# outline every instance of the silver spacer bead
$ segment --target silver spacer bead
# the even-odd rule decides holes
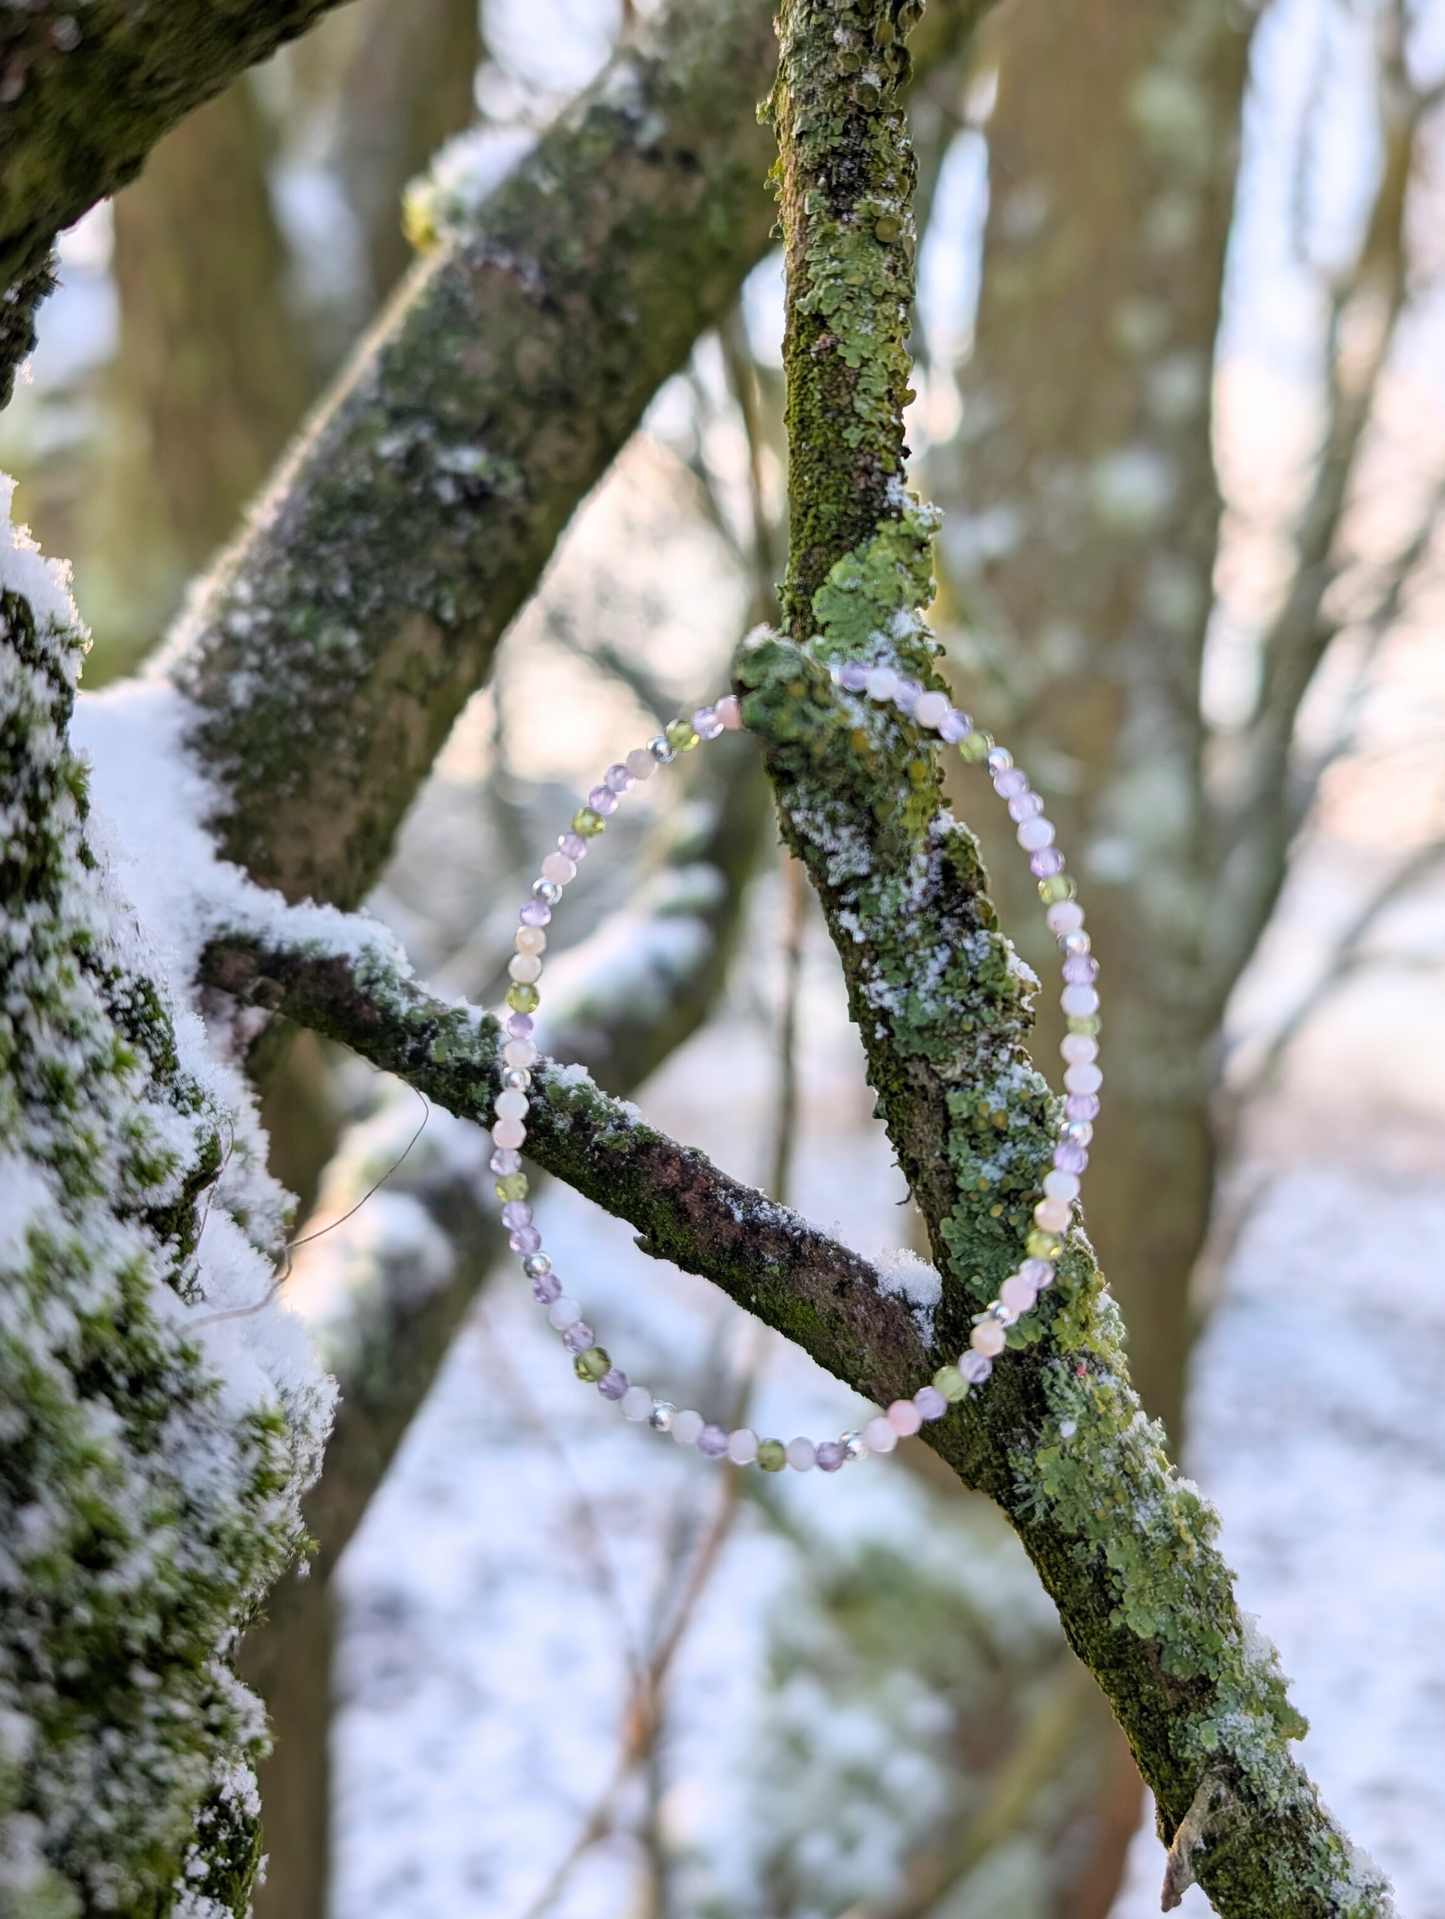
[[[646,741],[646,749],[659,765],[669,765],[676,757],[676,751],[663,735],[658,735]]]
[[[531,888],[532,895],[550,906],[555,904],[562,898],[562,887],[547,878],[539,878]]]
[[[648,1423],[655,1431],[670,1432],[677,1414],[677,1407],[670,1402],[660,1401],[655,1403],[651,1412],[648,1416]]]
[[[504,1087],[509,1090],[527,1091],[531,1087],[532,1077],[530,1071],[520,1068],[507,1068],[502,1075],[502,1082]]]
[[[857,1460],[865,1456],[868,1450],[860,1431],[851,1431],[840,1435],[840,1443],[842,1444],[845,1456],[849,1460]]]
[[[530,1280],[545,1276],[552,1270],[552,1262],[549,1256],[544,1253],[537,1253],[524,1257],[521,1263],[523,1272]]]

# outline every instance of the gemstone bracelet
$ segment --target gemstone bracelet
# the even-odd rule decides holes
[[[742,726],[738,700],[733,694],[680,720],[608,769],[541,865],[541,874],[520,911],[508,992],[503,1087],[494,1104],[492,1169],[511,1248],[584,1382],[591,1383],[631,1421],[643,1422],[707,1456],[764,1469],[831,1472],[868,1453],[887,1453],[988,1378],[1010,1326],[1031,1310],[1040,1291],[1052,1283],[1055,1261],[1070,1227],[1099,1106],[1097,967],[1075,891],[1042,804],[1009,752],[940,694],[886,667],[850,661],[832,672],[839,688],[895,709],[957,748],[965,762],[986,765],[996,792],[1006,802],[1062,955],[1065,1087],[1062,1127],[1025,1244],[1026,1257],[974,1324],[968,1348],[909,1399],[898,1399],[860,1430],[823,1440],[761,1438],[746,1426],[730,1431],[631,1382],[596,1339],[578,1301],[565,1292],[536,1229],[521,1160],[532,1068],[539,1056],[532,1034],[549,921],[564,889],[627,791],[696,746]]]

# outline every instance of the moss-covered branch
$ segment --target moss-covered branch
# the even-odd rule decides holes
[[[168,0],[165,5],[136,6],[132,0],[34,0],[0,10],[0,300],[0,406],[9,399],[16,367],[32,348],[34,310],[51,285],[47,269],[54,238],[95,203],[133,178],[160,137],[242,72],[306,29],[338,0]]]
[[[763,185],[771,150],[754,112],[774,65],[770,0],[678,0],[653,31],[622,48],[602,76],[478,210],[460,208],[305,434],[240,540],[203,587],[175,637],[169,669],[203,711],[193,744],[222,795],[215,824],[225,853],[288,896],[355,902],[376,878],[400,819],[464,701],[484,677],[499,637],[534,586],[566,521],[633,430],[659,384],[684,363],[696,336],[729,309],[743,277],[766,249],[772,214]],[[933,43],[937,58],[956,47],[987,0],[943,0]]]

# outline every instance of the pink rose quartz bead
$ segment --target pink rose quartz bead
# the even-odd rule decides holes
[[[544,877],[559,885],[566,885],[576,877],[577,869],[575,862],[560,852],[553,852],[545,857],[541,864],[541,871]]]
[[[644,781],[651,778],[657,767],[657,763],[647,748],[638,748],[629,753],[626,760],[626,769],[636,781]]]
[[[1098,1039],[1082,1034],[1071,1033],[1066,1036],[1060,1046],[1061,1057],[1070,1065],[1088,1064],[1097,1059],[1099,1048]]]
[[[922,1423],[922,1414],[912,1400],[899,1399],[891,1403],[885,1416],[898,1437],[910,1437],[918,1432]]]
[[[526,1093],[514,1090],[507,1090],[498,1095],[494,1101],[494,1110],[499,1120],[520,1120],[525,1118],[528,1108]]]
[[[507,971],[513,980],[523,983],[533,983],[540,978],[542,971],[542,961],[538,955],[517,952],[509,962]]]
[[[1046,1198],[1072,1201],[1078,1197],[1082,1183],[1076,1174],[1054,1170],[1046,1175],[1042,1185]]]
[[[1036,1288],[1020,1274],[1014,1274],[1005,1281],[1000,1289],[999,1299],[1011,1312],[1021,1315],[1031,1310],[1036,1300]]]
[[[714,711],[724,730],[742,730],[742,721],[739,701],[736,695],[729,694],[715,702]]]
[[[932,730],[939,727],[949,712],[949,701],[945,695],[931,691],[924,691],[914,704],[913,716],[918,726]]]
[[[734,1430],[729,1434],[726,1451],[729,1460],[739,1466],[751,1464],[756,1460],[759,1442],[755,1433],[751,1429],[744,1428]]]
[[[896,1448],[899,1435],[887,1418],[880,1416],[869,1421],[863,1428],[862,1436],[868,1450],[876,1454],[887,1454]]]
[[[813,1469],[816,1462],[816,1450],[813,1442],[805,1437],[795,1437],[786,1445],[785,1454],[788,1466],[797,1472],[806,1472]]]
[[[1045,922],[1049,930],[1057,936],[1062,936],[1081,930],[1084,924],[1084,915],[1082,907],[1074,899],[1057,903],[1049,908],[1045,916]],[[1039,824],[1035,821],[1031,826]]]
[[[982,1356],[992,1358],[1003,1352],[1006,1344],[1005,1330],[996,1320],[985,1319],[973,1328],[970,1338],[970,1344],[973,1350]]]
[[[1071,1204],[1066,1200],[1049,1198],[1039,1202],[1034,1209],[1034,1220],[1043,1231],[1059,1234],[1067,1231],[1072,1219]]]
[[[527,1133],[524,1124],[518,1119],[500,1119],[491,1127],[491,1136],[495,1145],[502,1148],[521,1148]]]

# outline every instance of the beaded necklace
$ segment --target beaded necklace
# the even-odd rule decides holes
[[[762,1469],[835,1472],[851,1459],[889,1452],[988,1378],[1010,1327],[1032,1309],[1040,1291],[1049,1286],[1072,1219],[1099,1105],[1097,966],[1082,912],[1042,802],[1009,752],[941,695],[887,667],[850,662],[832,670],[840,689],[893,708],[956,748],[966,762],[985,766],[1014,823],[1063,959],[1061,1006],[1069,1027],[1061,1047],[1066,1095],[1061,1129],[1025,1245],[1026,1256],[974,1324],[967,1349],[908,1399],[899,1399],[858,1430],[825,1440],[760,1438],[751,1428],[725,1429],[631,1381],[596,1340],[578,1301],[564,1291],[534,1222],[521,1160],[532,1068],[539,1056],[532,1037],[548,923],[565,887],[625,794],[683,753],[742,725],[737,697],[730,695],[678,721],[607,770],[547,857],[519,916],[507,1003],[503,1089],[494,1102],[492,1169],[511,1246],[583,1382],[590,1383],[625,1416],[713,1459]]]

